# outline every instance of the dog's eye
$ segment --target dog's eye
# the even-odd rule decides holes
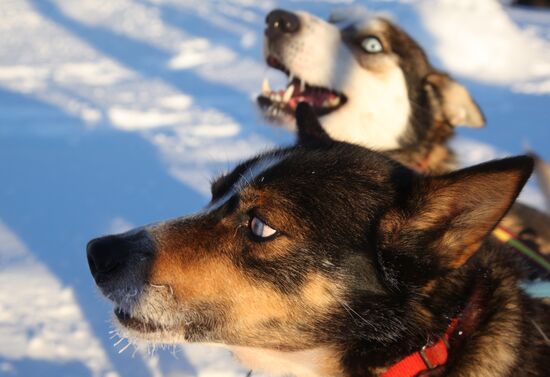
[[[378,53],[383,51],[383,47],[382,44],[378,38],[373,36],[371,36],[362,40],[361,45],[361,46],[366,52],[371,53]]]
[[[278,231],[272,228],[257,217],[252,217],[249,223],[249,227],[254,236],[261,238],[268,238],[276,234],[277,232]]]

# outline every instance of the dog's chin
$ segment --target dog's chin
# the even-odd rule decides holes
[[[114,314],[117,321],[120,326],[129,330],[145,333],[156,332],[161,331],[162,327],[155,323],[150,321],[146,321],[131,315],[120,308],[114,308]]]
[[[315,85],[311,85],[297,76],[291,73],[281,62],[271,55],[267,56],[267,64],[272,67],[283,72],[289,77],[289,81],[285,89],[277,90],[271,90],[266,79],[262,86],[262,92],[257,98],[257,103],[263,114],[266,119],[280,125],[293,126],[295,122],[294,115],[297,105],[301,102],[307,102],[312,108],[316,115],[320,118],[336,111],[346,104],[347,98],[345,94],[332,88]]]
[[[185,341],[183,334],[183,329],[176,328],[176,326],[168,326],[149,320],[145,320],[131,315],[120,308],[114,308],[114,314],[115,324],[116,324],[121,334],[136,341],[143,341],[153,343],[180,343]]]

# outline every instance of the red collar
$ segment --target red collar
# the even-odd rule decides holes
[[[445,334],[436,342],[430,345],[424,346],[421,350],[410,355],[393,365],[384,373],[379,377],[413,377],[424,371],[430,370],[445,364],[447,362],[449,350],[449,340],[451,336],[457,328],[459,322],[458,318],[454,318],[450,324]]]
[[[379,377],[414,377],[419,375],[420,373],[432,370],[447,363],[451,347],[457,352],[463,345],[464,340],[477,328],[485,316],[484,305],[488,298],[488,294],[485,282],[486,275],[482,274],[482,278],[477,277],[466,302],[460,313],[450,323],[444,335],[435,342],[425,346],[420,350],[408,356],[394,364],[384,373]]]

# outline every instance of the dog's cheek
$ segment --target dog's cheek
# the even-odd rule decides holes
[[[367,55],[361,52],[355,52],[354,55],[359,64],[366,70],[372,73],[372,74],[380,76],[382,78],[393,71],[401,69],[398,63],[398,57],[392,53],[386,53],[378,55]]]
[[[264,286],[253,284],[231,304],[229,317],[228,328],[229,337],[239,345],[259,347],[267,347],[292,350],[308,348],[318,339],[319,323],[326,323],[331,314],[340,307],[338,301],[341,295],[340,288],[335,279],[331,279],[312,272],[306,277],[305,282],[297,292],[284,294],[277,290]]]
[[[189,342],[205,342],[230,343],[232,339],[227,339],[227,328],[231,323],[227,316],[229,304],[221,301],[211,302],[206,301],[204,302],[196,303],[190,306],[185,309],[185,321],[183,331],[185,340]]]

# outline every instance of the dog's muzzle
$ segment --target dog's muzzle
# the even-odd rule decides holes
[[[266,17],[266,26],[265,33],[266,37],[271,39],[286,34],[293,34],[297,32],[300,28],[300,20],[298,16],[293,13],[283,10],[278,9],[270,12]]]

